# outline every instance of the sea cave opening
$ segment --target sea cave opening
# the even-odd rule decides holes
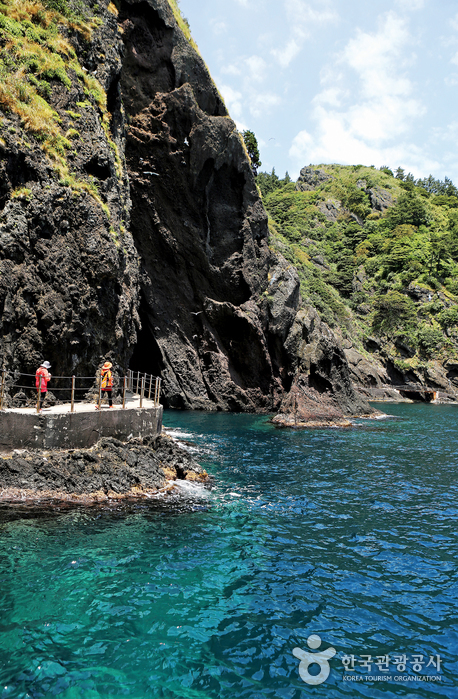
[[[154,376],[160,376],[164,368],[164,364],[159,346],[154,335],[153,319],[143,294],[142,293],[139,311],[141,326],[137,333],[137,341],[128,367],[133,371],[150,374]]]

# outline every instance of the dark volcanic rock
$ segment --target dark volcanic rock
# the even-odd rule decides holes
[[[392,205],[393,201],[392,195],[385,189],[378,186],[374,186],[368,190],[371,208],[376,211],[383,212],[389,208]]]
[[[121,365],[126,365],[136,336],[138,296],[138,261],[132,238],[126,230],[129,219],[129,188],[124,160],[124,130],[117,85],[123,47],[113,14],[105,12],[103,26],[96,30],[91,41],[80,45],[77,33],[71,38],[82,66],[96,70],[98,79],[108,96],[108,106],[113,112],[109,129],[104,128],[100,111],[96,101],[85,93],[84,86],[75,73],[68,71],[72,86],[68,89],[57,80],[51,81],[52,91],[49,101],[59,117],[63,135],[69,130],[75,135],[65,161],[69,174],[64,177],[31,134],[24,130],[18,117],[11,112],[1,111],[0,173],[0,353],[3,365],[31,374],[45,357],[52,363],[54,375],[92,374],[99,359],[110,353]],[[76,191],[72,183],[78,182]]]
[[[354,390],[345,353],[331,329],[321,320],[313,307],[309,306],[297,313],[296,318],[285,343],[285,347],[294,375],[290,392],[282,401],[278,414],[273,421],[282,426],[302,426],[308,423],[312,425],[323,423],[345,424],[344,417],[367,414],[374,412],[365,399]]]
[[[305,167],[301,169],[299,177],[296,184],[296,189],[302,191],[310,191],[315,189],[322,184],[333,179],[333,176],[318,168],[314,169],[310,167]]]
[[[173,440],[162,435],[153,446],[149,446],[147,441],[131,440],[127,445],[113,438],[103,438],[91,449],[56,451],[46,453],[26,452],[21,453],[15,452],[9,457],[0,457],[0,499],[15,499],[23,494],[27,498],[41,497],[101,499],[119,496],[140,496],[160,490],[171,480],[181,479],[206,481],[208,477],[199,464]]]
[[[266,285],[270,254],[267,245],[267,217],[258,196],[251,169],[240,134],[230,119],[200,58],[184,38],[174,21],[167,3],[160,0],[148,2],[123,4],[120,18],[126,50],[120,86],[130,121],[126,150],[132,196],[131,229],[141,260],[141,331],[132,366],[163,375],[163,398],[166,406],[185,408],[248,410],[270,409],[275,382],[265,334],[265,320],[256,302]],[[159,35],[161,49],[156,50]]]
[[[94,6],[101,22],[89,41],[72,32],[71,40],[82,70],[95,74],[106,96],[106,110],[74,71],[69,70],[71,87],[52,79],[50,103],[60,119],[62,133],[73,139],[62,172],[12,113],[1,114],[0,213],[0,313],[1,361],[10,369],[33,374],[42,359],[51,361],[53,375],[92,375],[102,357],[113,360],[116,373],[129,368],[162,376],[165,407],[254,411],[274,411],[299,374],[307,377],[308,385],[321,393],[329,389],[343,411],[355,413],[361,407],[347,385],[344,356],[323,324],[312,333],[304,315],[295,316],[299,305],[299,281],[292,267],[269,251],[267,217],[259,197],[245,147],[200,56],[180,30],[167,0],[121,0],[118,19],[103,4]],[[332,177],[321,170],[301,170],[300,187],[313,189]]]

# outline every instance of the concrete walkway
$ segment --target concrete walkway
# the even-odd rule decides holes
[[[61,414],[71,412],[71,404],[67,403],[53,406],[47,406],[46,402],[40,414],[47,416]],[[140,396],[126,393],[126,409],[140,409]],[[74,413],[95,412],[95,403],[74,403]],[[37,415],[36,407],[21,407],[19,408],[4,408],[3,412]],[[101,411],[109,411],[122,410],[122,404],[115,404],[110,409],[106,400],[102,400],[101,407]],[[142,409],[151,409],[159,406],[154,401],[143,398]]]
[[[38,414],[35,408],[11,408],[0,411],[0,451],[7,451],[17,448],[64,449],[88,447],[93,445],[102,437],[114,437],[124,441],[132,437],[157,437],[162,432],[162,406],[144,398],[141,410],[139,396],[130,394],[126,402],[126,409],[122,410],[122,405],[117,405],[111,408],[104,404],[97,410],[94,403],[76,403],[74,412],[70,412],[70,403],[46,408]]]

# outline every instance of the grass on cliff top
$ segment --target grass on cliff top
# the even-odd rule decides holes
[[[179,7],[179,0],[168,0],[168,3],[171,8],[174,15],[176,21],[186,38],[196,51],[199,52],[199,50],[192,36],[188,20],[184,18]]]
[[[200,53],[198,46],[192,36],[188,20],[182,15],[179,5],[179,0],[167,0],[170,7],[174,15],[176,21],[179,27],[188,41],[201,58],[214,85],[223,105],[225,106],[224,100],[218,88],[211,77],[211,74],[207,65]]]
[[[78,33],[84,41],[90,41],[94,29],[101,21],[97,18],[89,19],[76,13],[64,0],[0,0],[0,105],[3,110],[18,115],[24,129],[34,135],[52,162],[62,181],[77,192],[87,191],[106,209],[97,192],[91,184],[80,180],[69,172],[66,154],[74,146],[61,129],[62,120],[49,101],[52,93],[52,81],[59,81],[69,90],[75,77],[79,81],[88,100],[87,105],[92,108],[91,98],[99,109],[102,123],[110,145],[114,149],[118,168],[120,161],[115,144],[111,141],[108,128],[109,116],[107,112],[106,93],[95,77],[84,71],[70,42],[64,34]]]

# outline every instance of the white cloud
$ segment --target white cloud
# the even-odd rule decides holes
[[[379,147],[364,142],[354,137],[345,130],[339,122],[330,119],[323,126],[322,138],[318,140],[306,131],[299,132],[293,141],[288,154],[298,163],[299,167],[312,163],[316,164],[327,163],[353,164],[360,163],[379,167],[386,164],[396,167],[400,165],[418,177],[424,177],[426,172],[435,172],[439,167],[439,163],[436,159],[430,158],[424,150],[410,143],[400,142],[393,146]]]
[[[219,21],[215,19],[211,19],[209,23],[212,30],[215,35],[220,35],[226,33],[227,33],[227,24],[223,21]]]
[[[348,97],[348,93],[337,87],[331,87],[324,90],[313,98],[312,104],[319,106],[330,105],[328,106],[337,107],[341,106],[344,97]]]
[[[458,65],[458,52],[451,58],[450,62],[453,64]]]
[[[228,75],[239,76],[241,73],[241,69],[237,66],[234,64],[227,64],[229,65],[225,65],[221,68],[221,72]]]
[[[281,102],[281,98],[273,93],[259,93],[257,94],[253,92],[249,98],[249,109],[250,113],[254,118],[258,118],[270,111],[271,108],[280,104]]]
[[[437,127],[433,129],[433,133],[434,137],[438,140],[442,140],[448,142],[456,142],[458,139],[458,121],[456,120],[450,123],[444,127]]]
[[[398,0],[400,7],[410,11],[422,10],[425,4],[425,0]]]
[[[267,66],[266,62],[262,57],[254,55],[245,60],[245,63],[249,71],[249,77],[256,82],[261,82],[264,78],[266,74]]]
[[[278,61],[282,68],[286,68],[296,56],[300,53],[302,46],[302,42],[298,43],[295,38],[291,38],[287,43],[285,47],[281,49],[272,49],[271,53],[277,61]]]
[[[377,32],[369,33],[358,30],[338,57],[336,66],[323,71],[321,78],[323,89],[312,101],[312,117],[315,123],[314,131],[300,131],[293,141],[288,154],[301,163],[324,162],[362,163],[380,165],[387,162],[408,162],[411,171],[432,167],[433,163],[407,143],[403,143],[395,148],[390,144],[409,133],[412,123],[425,112],[424,106],[414,93],[414,85],[404,71],[411,59],[410,48],[412,41],[406,22],[392,12],[383,17]]]
[[[301,0],[285,0],[285,4],[288,20],[290,27],[291,37],[283,48],[276,48],[271,50],[271,53],[284,69],[286,68],[296,56],[300,53],[307,38],[311,36],[313,30],[317,25],[321,25],[337,21],[338,15],[332,7],[330,0],[322,0],[317,10],[311,3]]]
[[[296,136],[293,140],[292,144],[289,151],[289,155],[299,161],[305,161],[313,149],[314,145],[314,138],[305,130],[301,130]]]
[[[458,31],[458,12],[450,21],[450,23],[453,29],[457,31]]]
[[[243,108],[242,104],[242,94],[234,89],[227,85],[221,84],[219,88],[222,95],[227,108],[232,118],[236,121],[242,117]]]
[[[447,87],[456,87],[458,84],[458,76],[456,73],[446,77],[445,76],[444,83]]]

